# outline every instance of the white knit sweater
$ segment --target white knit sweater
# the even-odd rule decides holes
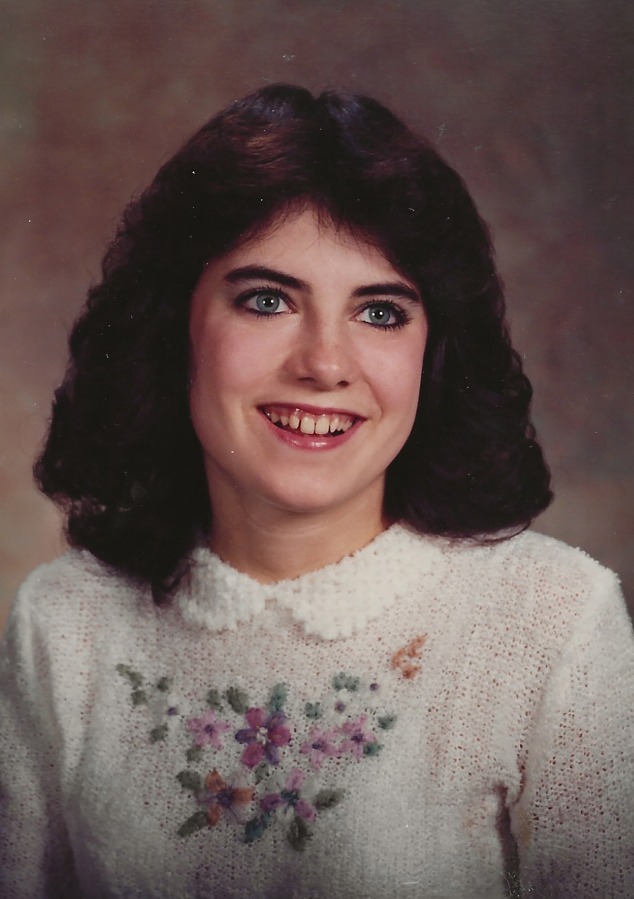
[[[109,571],[86,552],[74,551],[34,572],[19,591],[4,638],[0,670],[0,896],[5,897],[140,897],[233,897],[488,899],[510,896],[580,899],[634,896],[634,636],[615,577],[585,555],[533,532],[487,547],[418,536],[397,524],[350,558],[294,580],[263,586],[201,548],[194,574],[168,607],[156,608],[147,592]]]

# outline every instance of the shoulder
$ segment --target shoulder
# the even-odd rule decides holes
[[[7,625],[8,632],[17,630],[30,633],[33,638],[39,633],[47,641],[62,633],[66,640],[83,631],[84,637],[89,629],[100,623],[109,627],[128,610],[142,603],[148,592],[101,562],[88,551],[74,549],[57,558],[34,569],[26,578],[16,594]]]
[[[518,584],[523,584],[536,596],[554,596],[562,601],[566,599],[577,609],[589,602],[593,603],[608,595],[620,594],[619,580],[615,573],[601,564],[581,549],[572,547],[554,538],[532,531],[527,531],[504,542],[497,547],[498,564],[506,579],[514,578]]]
[[[389,550],[388,557],[397,569],[407,566],[419,575],[433,568],[445,578],[456,582],[461,579],[473,589],[489,589],[496,584],[510,588],[514,593],[559,591],[579,595],[608,587],[618,587],[618,577],[582,550],[572,547],[557,539],[529,530],[507,537],[503,535],[486,539],[449,538],[417,533],[405,525],[392,528],[390,545],[382,545],[381,550]]]
[[[115,580],[121,580],[120,576],[93,555],[89,551],[80,549],[72,549],[49,562],[40,565],[30,572],[21,585],[19,593],[27,595],[37,594],[43,591],[56,590],[60,588],[68,588],[73,585],[80,588],[85,581],[94,585],[98,582],[113,584]]]
[[[444,561],[441,586],[445,601],[450,601],[458,617],[467,622],[486,623],[487,628],[523,631],[527,640],[557,644],[567,641],[578,628],[592,627],[592,622],[611,616],[627,622],[627,613],[617,576],[581,550],[573,548],[558,540],[532,531],[527,531],[512,537],[487,544],[461,540],[445,541],[441,548]]]
[[[44,601],[54,602],[58,597],[66,601],[82,595],[93,596],[95,591],[116,594],[139,589],[134,583],[121,574],[98,559],[87,550],[71,549],[63,555],[34,569],[25,579],[18,591],[18,595],[23,602]]]
[[[474,577],[516,585],[518,589],[532,590],[564,589],[570,592],[588,592],[597,587],[618,583],[616,575],[580,549],[572,547],[554,538],[532,531],[526,531],[508,538],[486,543],[477,543],[473,541],[446,541],[442,551],[453,566],[457,566]]]

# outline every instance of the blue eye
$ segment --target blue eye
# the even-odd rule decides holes
[[[363,309],[358,317],[360,321],[376,326],[380,328],[391,329],[397,328],[406,323],[408,319],[405,312],[390,302],[371,303]]]
[[[254,298],[256,307],[259,312],[268,313],[273,313],[278,310],[280,303],[280,298],[273,294],[265,294],[267,293],[258,295]]]
[[[275,290],[258,290],[250,293],[243,302],[243,307],[248,311],[263,316],[271,316],[277,313],[288,311],[288,305],[281,295]]]

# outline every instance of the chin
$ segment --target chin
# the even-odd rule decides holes
[[[271,505],[279,510],[290,514],[307,515],[319,515],[334,511],[346,505],[346,499],[336,498],[329,502],[321,491],[318,495],[312,496],[307,495],[297,496],[282,496],[270,497],[269,501]]]
[[[323,515],[361,506],[366,509],[373,505],[375,488],[371,487],[365,487],[358,491],[352,493],[338,489],[332,482],[325,484],[317,481],[301,489],[269,491],[266,498],[271,505],[277,509],[302,515]],[[382,484],[378,494],[378,504],[382,506],[382,499],[383,489]]]

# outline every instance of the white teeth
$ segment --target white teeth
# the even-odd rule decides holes
[[[301,433],[308,435],[321,435],[332,434],[349,431],[355,420],[347,416],[341,417],[336,414],[331,415],[325,414],[317,416],[308,413],[304,413],[298,408],[289,414],[279,413],[272,409],[262,409],[272,423],[295,430],[299,429]]]
[[[315,421],[312,417],[308,416],[303,416],[301,420],[300,427],[300,431],[305,434],[311,435],[315,433]]]

